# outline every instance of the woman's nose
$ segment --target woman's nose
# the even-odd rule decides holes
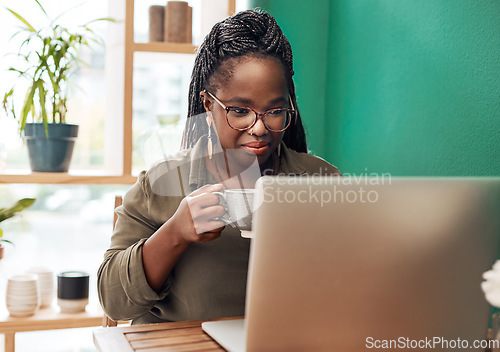
[[[249,134],[257,136],[262,136],[268,133],[268,131],[263,122],[262,118],[259,117],[256,122],[251,128],[247,130]]]

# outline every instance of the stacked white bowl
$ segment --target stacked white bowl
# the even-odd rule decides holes
[[[27,273],[34,274],[38,276],[39,291],[40,297],[40,308],[49,307],[52,303],[55,296],[55,286],[54,273],[50,270],[46,268],[42,267],[34,267],[27,270]]]
[[[11,316],[21,317],[30,316],[34,314],[39,304],[39,298],[38,277],[33,274],[14,275],[8,279],[6,297],[7,308]]]

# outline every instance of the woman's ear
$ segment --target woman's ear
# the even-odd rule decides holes
[[[202,99],[203,105],[206,111],[209,112],[211,111],[212,106],[212,102],[208,94],[204,91],[200,92],[200,98]]]

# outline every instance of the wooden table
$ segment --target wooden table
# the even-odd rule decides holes
[[[187,321],[185,322],[177,322],[153,324],[128,326],[129,327],[115,327],[101,328],[93,331],[94,343],[97,348],[100,352],[164,352],[213,351],[226,351],[201,329],[201,325],[202,321]]]
[[[86,312],[76,313],[61,313],[55,302],[50,307],[37,310],[33,316],[27,317],[13,317],[8,314],[6,307],[0,306],[0,334],[5,334],[5,352],[15,352],[15,334],[18,332],[23,332],[45,330],[65,329],[100,326],[102,324],[103,314],[101,307],[97,304],[89,304],[86,308]]]

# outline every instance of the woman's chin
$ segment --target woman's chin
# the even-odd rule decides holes
[[[241,160],[246,160],[246,164],[250,164],[255,162],[256,160],[260,166],[261,166],[267,163],[272,153],[270,149],[271,148],[266,148],[265,152],[260,151],[257,153],[252,151],[247,148],[242,148],[240,149],[244,152],[245,156],[242,156]]]

